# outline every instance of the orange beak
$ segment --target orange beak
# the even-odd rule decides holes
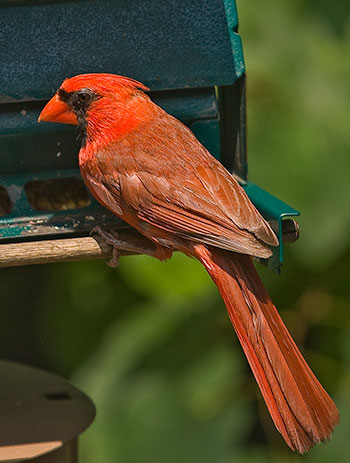
[[[38,119],[38,122],[44,121],[51,122],[69,124],[77,125],[78,123],[76,116],[72,110],[67,104],[60,100],[57,93],[46,105],[43,109]]]

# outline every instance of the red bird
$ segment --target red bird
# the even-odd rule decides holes
[[[228,313],[276,427],[290,448],[301,453],[308,451],[314,444],[328,439],[339,418],[336,406],[313,374],[291,337],[257,274],[251,257],[268,258],[271,254],[270,246],[276,246],[279,242],[270,227],[252,204],[241,187],[225,168],[204,148],[187,127],[153,103],[144,92],[148,88],[135,80],[111,74],[85,74],[65,80],[55,95],[47,104],[40,115],[39,120],[77,125],[82,138],[79,162],[82,176],[94,197],[105,207],[124,220],[155,244],[156,248],[155,256],[162,260],[169,258],[175,250],[199,259],[217,286],[227,307]],[[149,246],[138,248],[114,238],[114,245],[121,250],[150,253]],[[114,236],[105,234],[111,243]]]

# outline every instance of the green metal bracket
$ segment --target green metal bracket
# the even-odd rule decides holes
[[[247,182],[242,184],[242,186],[252,202],[270,224],[279,239],[279,246],[273,249],[273,254],[271,258],[262,261],[267,267],[276,272],[279,273],[283,262],[284,252],[284,241],[295,241],[298,237],[298,227],[294,221],[287,221],[289,217],[299,216],[301,213],[251,182]]]

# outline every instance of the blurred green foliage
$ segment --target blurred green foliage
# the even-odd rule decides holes
[[[68,377],[92,397],[98,408],[97,420],[81,439],[82,463],[155,463],[234,463],[294,462],[319,463],[346,462],[350,415],[349,325],[350,303],[349,270],[349,152],[348,119],[350,30],[345,1],[266,0],[262,4],[252,0],[238,0],[238,8],[248,76],[249,167],[251,180],[302,211],[300,241],[288,247],[282,276],[278,277],[260,266],[259,270],[288,327],[321,381],[337,403],[342,419],[330,443],[316,447],[303,457],[293,454],[285,445],[272,424],[226,314],[224,306],[214,286],[198,263],[177,253],[167,265],[143,256],[123,258],[118,269],[111,269],[102,262],[60,264],[37,267],[2,269],[0,281],[2,298],[0,356],[38,365]]]

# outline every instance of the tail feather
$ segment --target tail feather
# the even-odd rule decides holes
[[[284,324],[262,283],[249,256],[237,254],[213,248],[209,249],[202,245],[194,245],[195,255],[203,264],[220,291],[227,308],[229,316],[263,396],[274,423],[291,449],[304,453],[317,443],[328,439],[334,427],[339,421],[339,415],[336,407],[332,400],[314,375],[301,354]]]

